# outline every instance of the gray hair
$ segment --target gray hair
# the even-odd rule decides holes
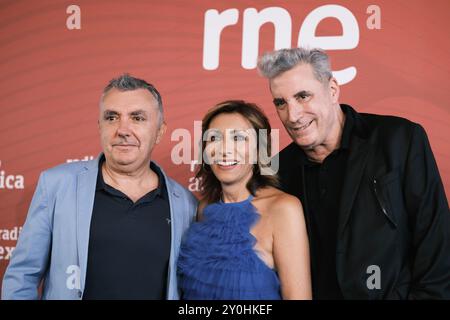
[[[312,67],[316,79],[324,84],[332,78],[332,74],[328,55],[321,49],[316,48],[312,49],[303,48],[299,48],[283,49],[265,53],[258,61],[258,69],[261,74],[268,79],[272,79],[285,72],[293,68],[299,64],[308,64]]]
[[[162,124],[163,120],[163,108],[162,99],[160,94],[156,88],[151,84],[142,79],[136,78],[126,73],[114,79],[110,80],[109,84],[104,88],[103,93],[101,100],[102,102],[105,95],[111,90],[115,88],[120,91],[131,91],[139,89],[145,89],[150,92],[157,102],[159,111],[159,124]]]

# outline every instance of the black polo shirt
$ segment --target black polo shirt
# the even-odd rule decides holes
[[[305,196],[307,211],[310,223],[310,249],[312,257],[314,269],[312,273],[312,280],[315,299],[344,299],[338,284],[336,269],[336,251],[339,207],[341,196],[341,190],[344,182],[346,167],[349,151],[350,138],[353,126],[353,119],[349,116],[344,108],[343,110],[346,117],[344,125],[340,147],[327,156],[322,163],[318,163],[310,161],[302,150],[300,151],[304,172],[306,192]]]
[[[165,299],[167,288],[167,276],[170,253],[171,232],[170,223],[170,206],[165,181],[161,171],[152,163],[150,167],[158,175],[159,183],[157,189],[151,191],[134,203],[122,192],[108,185],[104,182],[101,168],[105,160],[103,156],[100,161],[90,231],[86,284],[82,299]]]

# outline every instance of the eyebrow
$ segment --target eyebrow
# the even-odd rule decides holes
[[[133,111],[129,114],[134,116],[137,115],[145,115],[148,113],[144,110],[140,109],[140,110]]]
[[[308,96],[312,95],[312,92],[306,90],[302,90],[300,91],[295,94],[294,93],[294,97],[303,96],[301,95]]]
[[[226,133],[234,134],[237,133],[247,133],[247,130],[249,129],[226,129]],[[215,133],[222,134],[222,132],[218,129],[208,129],[208,133]]]
[[[229,131],[231,134],[240,133],[248,133],[247,130],[249,129],[232,129]]]
[[[129,115],[133,116],[140,115],[145,115],[148,113],[145,110],[141,109],[137,110],[136,110],[129,113]],[[111,110],[107,109],[109,110],[105,110],[103,114],[106,116],[109,115],[116,115],[120,114],[119,112],[112,110]]]
[[[221,134],[221,131],[217,129],[206,129],[208,130],[204,133],[210,134],[214,133],[218,133]]]
[[[293,97],[298,98],[300,96],[311,96],[312,94],[312,92],[305,90],[301,90],[293,95]],[[273,101],[274,104],[277,105],[281,104],[286,102],[284,98],[274,98]]]
[[[118,113],[118,112],[111,110],[105,110],[103,113],[104,116],[117,115]]]

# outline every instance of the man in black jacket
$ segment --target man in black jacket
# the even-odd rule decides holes
[[[268,80],[279,118],[294,141],[279,153],[280,166],[279,173],[282,189],[300,199],[303,205],[310,239],[313,293],[315,299],[450,299],[450,213],[443,185],[424,129],[419,125],[402,118],[359,113],[350,106],[338,103],[340,88],[332,75],[328,57],[322,50],[297,48],[266,53],[259,61],[258,68]]]

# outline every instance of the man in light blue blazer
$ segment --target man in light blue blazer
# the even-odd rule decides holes
[[[105,89],[100,104],[99,129],[103,151],[96,160],[64,164],[42,172],[25,223],[3,280],[2,289],[2,299],[179,299],[176,276],[176,265],[181,237],[195,217],[197,201],[190,192],[168,177],[158,165],[150,160],[153,147],[160,142],[166,128],[163,118],[162,101],[159,93],[150,83],[125,74],[111,81]],[[38,289],[42,282],[42,294],[40,298]]]

